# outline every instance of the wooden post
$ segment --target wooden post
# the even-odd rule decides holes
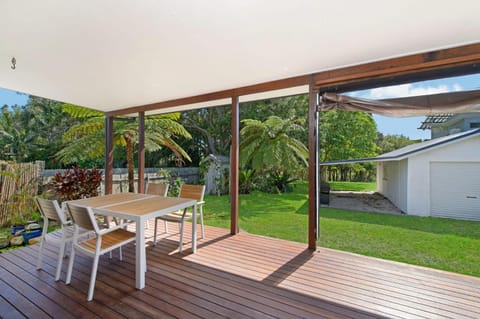
[[[316,93],[314,87],[313,76],[309,86],[309,101],[308,118],[309,128],[308,132],[309,166],[309,172],[308,177],[309,183],[308,192],[309,196],[308,225],[308,248],[312,250],[316,250],[317,230],[318,191],[317,188],[317,153],[316,136],[317,132],[316,107]]]
[[[113,190],[113,117],[107,114],[105,121],[105,194],[112,194]]]
[[[145,112],[139,112],[139,117],[138,132],[139,136],[138,153],[138,193],[145,193],[145,179],[144,175],[145,169]]]
[[[321,113],[318,107],[322,102],[322,100],[319,89],[315,93],[315,122],[314,126],[315,130],[315,178],[316,176],[315,183],[316,205],[316,239],[318,242],[321,230],[320,227],[320,218],[321,204],[320,199],[321,195],[321,177],[320,156],[321,152],[320,135],[321,128],[320,125],[320,117]]]
[[[231,234],[234,235],[239,232],[238,218],[239,214],[239,206],[238,202],[239,192],[239,179],[238,175],[239,171],[239,101],[238,96],[232,96],[232,121],[231,125],[232,133],[232,141],[230,159],[230,189],[231,211]]]

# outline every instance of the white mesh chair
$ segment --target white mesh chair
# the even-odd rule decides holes
[[[135,233],[123,229],[123,223],[115,227],[104,229],[100,229],[97,223],[92,209],[84,207],[72,205],[67,203],[68,210],[72,218],[73,223],[75,227],[72,250],[67,273],[66,284],[70,284],[73,267],[74,259],[76,252],[81,252],[94,258],[93,263],[89,287],[87,300],[91,301],[93,296],[97,270],[100,256],[115,249],[120,248],[120,260],[122,260],[122,252],[121,247],[126,244],[135,241]],[[80,229],[94,231],[95,237],[90,239],[80,240],[79,233]]]
[[[66,253],[66,247],[67,243],[71,242],[73,238],[73,226],[70,220],[68,220],[63,209],[62,210],[56,200],[49,200],[36,197],[35,200],[43,220],[43,228],[39,248],[36,269],[42,269],[42,260],[44,248],[47,239],[46,237],[48,230],[49,223],[53,221],[54,222],[61,226],[61,235],[60,239],[50,236],[48,240],[59,242],[60,246],[58,257],[55,280],[58,281],[60,278],[63,259]]]
[[[180,232],[179,252],[182,252],[183,240],[183,236],[184,222],[193,219],[192,212],[187,208],[182,211],[179,211],[155,218],[154,239],[154,246],[157,242],[157,224],[158,220],[163,220],[165,228],[165,233],[168,233],[168,227],[167,222],[179,223],[180,227],[179,234]],[[203,208],[204,201],[205,185],[197,185],[183,184],[181,187],[180,192],[178,197],[183,198],[193,199],[197,200],[197,213],[200,218],[201,228],[201,238],[204,238]],[[191,222],[197,222],[196,220]]]

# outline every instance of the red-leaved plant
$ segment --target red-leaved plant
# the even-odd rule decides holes
[[[98,196],[99,192],[99,187],[102,180],[102,173],[97,169],[88,169],[84,168],[82,169],[75,166],[71,169],[67,169],[62,176],[61,172],[57,172],[50,184],[55,193],[64,201]]]

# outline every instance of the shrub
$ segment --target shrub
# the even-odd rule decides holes
[[[239,193],[242,194],[248,194],[253,190],[255,179],[254,170],[250,169],[243,169],[239,171]]]
[[[270,170],[269,173],[265,172],[263,176],[258,178],[257,185],[258,189],[263,192],[272,193],[280,193],[291,192],[292,188],[290,184],[298,180],[297,178],[293,178],[288,172],[275,170]]]
[[[99,192],[99,187],[102,180],[102,173],[97,169],[88,169],[84,168],[82,169],[75,166],[71,169],[67,169],[63,175],[58,171],[50,184],[55,193],[59,196],[61,200],[72,200],[90,197],[98,196]]]
[[[170,185],[169,188],[168,192],[168,196],[175,197],[177,197],[180,191],[181,185],[185,183],[185,181],[174,172],[170,172],[169,170],[165,169],[160,169],[157,175],[161,177],[162,179],[166,181],[165,183]]]

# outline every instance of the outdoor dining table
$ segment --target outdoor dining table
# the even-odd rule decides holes
[[[196,207],[197,201],[193,199],[180,198],[174,197],[166,197],[155,195],[128,193],[121,193],[70,201],[69,203],[79,206],[94,208],[96,214],[130,220],[135,222],[136,226],[136,288],[141,289],[145,288],[146,256],[145,233],[145,222],[150,219],[190,207],[193,207],[193,215],[192,221],[196,221]],[[192,252],[196,253],[196,222],[192,222]]]

